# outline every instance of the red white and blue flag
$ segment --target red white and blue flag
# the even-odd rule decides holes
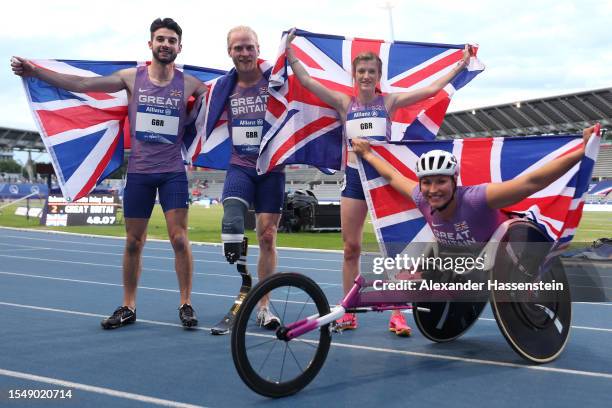
[[[28,77],[23,82],[30,108],[44,144],[49,154],[63,195],[67,201],[77,200],[90,192],[104,179],[120,167],[123,162],[124,147],[129,147],[129,127],[127,119],[127,93],[123,91],[114,93],[75,93],[54,87],[39,79]],[[34,65],[60,73],[90,77],[110,75],[121,69],[132,68],[146,63],[105,61],[61,60],[33,60]],[[224,71],[177,64],[177,68],[206,82],[222,75]],[[188,152],[193,152],[197,141],[195,127],[186,130],[184,140],[184,154],[187,161],[192,157]]]
[[[589,190],[588,194],[595,195],[603,196],[607,196],[608,194],[612,193],[612,180],[604,180],[596,184]]]
[[[287,62],[285,52],[285,40],[288,33],[284,33],[276,62],[270,75],[269,98],[263,137],[258,164],[258,172],[263,173],[283,164],[309,164],[317,167],[340,170],[344,164],[345,147],[342,134],[342,126],[336,111],[304,88],[294,76]],[[382,93],[406,92],[428,85],[453,68],[462,57],[464,45],[435,44],[407,42],[393,42],[310,33],[298,29],[292,45],[295,54],[309,74],[328,88],[351,96],[355,95],[351,73],[352,60],[360,53],[370,51],[379,55],[383,63],[383,70],[380,85]],[[392,118],[392,141],[411,140],[429,140],[435,138],[454,92],[465,85],[485,68],[474,56],[468,67],[454,78],[452,82],[434,96],[417,104],[397,110]]]
[[[418,157],[429,150],[439,149],[451,152],[459,159],[458,185],[472,185],[509,180],[531,171],[554,159],[581,147],[582,136],[571,135],[567,136],[537,136],[517,138],[496,138],[458,139],[446,141],[409,141],[398,144],[381,143],[372,146],[373,151],[407,178],[418,181],[414,171]],[[563,246],[571,241],[579,224],[584,204],[584,198],[587,191],[597,155],[601,138],[593,136],[587,145],[585,156],[581,162],[552,184],[522,201],[502,210],[508,212],[521,213],[539,225],[550,238]],[[386,256],[394,256],[404,250],[411,242],[434,242],[433,234],[415,204],[392,188],[366,161],[359,160],[359,169],[373,225],[381,251]]]
[[[201,167],[223,170],[227,170],[231,158],[232,146],[228,122],[227,101],[237,82],[237,71],[233,68],[228,72],[211,82],[205,105],[202,104],[196,118],[195,126],[198,132],[195,143],[192,149],[193,165]],[[258,59],[258,65],[264,77],[269,78],[272,67],[266,60]]]

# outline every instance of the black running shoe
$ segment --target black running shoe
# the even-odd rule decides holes
[[[101,321],[101,325],[103,329],[113,329],[121,327],[125,325],[134,323],[136,320],[136,311],[131,309],[126,306],[122,306],[117,308],[111,316]]]
[[[189,328],[197,326],[198,322],[196,314],[191,305],[187,304],[183,304],[179,309],[179,317],[181,321],[183,326]]]
[[[214,327],[211,328],[211,335],[224,335],[229,333],[234,323],[235,315],[230,312],[225,315],[221,321],[217,323]]]

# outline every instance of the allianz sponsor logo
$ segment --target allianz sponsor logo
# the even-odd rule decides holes
[[[352,114],[352,118],[355,119],[370,117],[373,117],[384,116],[382,113],[377,110],[372,110],[370,111],[361,111],[355,112]]]
[[[172,116],[172,110],[170,109],[156,107],[150,106],[145,106],[144,112],[146,113],[157,114],[168,116]]]
[[[263,125],[263,120],[249,119],[241,119],[239,120],[238,121],[238,126],[259,126]]]

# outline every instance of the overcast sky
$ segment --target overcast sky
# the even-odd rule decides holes
[[[20,80],[11,73],[9,59],[13,55],[35,58],[106,60],[150,60],[148,27],[154,18],[167,16],[176,19],[183,29],[183,50],[177,61],[182,63],[229,70],[231,62],[226,53],[226,34],[229,28],[242,24],[252,26],[259,34],[262,58],[273,59],[278,49],[281,32],[294,26],[308,31],[357,37],[390,39],[389,13],[379,6],[384,1],[342,0],[271,1],[235,0],[210,2],[185,0],[181,1],[133,0],[94,2],[66,0],[33,1],[2,3],[4,41],[0,45],[0,55],[4,65],[0,70],[0,126],[34,130],[34,123],[29,112]],[[451,111],[590,89],[612,87],[612,49],[610,27],[612,19],[612,2],[604,0],[566,1],[562,0],[494,1],[397,0],[393,12],[395,40],[452,43],[472,42],[480,44],[479,57],[486,65],[486,71],[454,96]]]

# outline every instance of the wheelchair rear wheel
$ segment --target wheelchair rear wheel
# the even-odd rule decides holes
[[[512,225],[500,245],[491,277],[492,281],[508,284],[536,283],[561,285],[561,289],[549,290],[491,290],[491,304],[497,324],[510,346],[526,360],[537,363],[547,363],[557,358],[566,346],[571,326],[572,309],[569,285],[563,266],[559,258],[547,259],[546,243],[547,239],[537,227],[528,222]]]

